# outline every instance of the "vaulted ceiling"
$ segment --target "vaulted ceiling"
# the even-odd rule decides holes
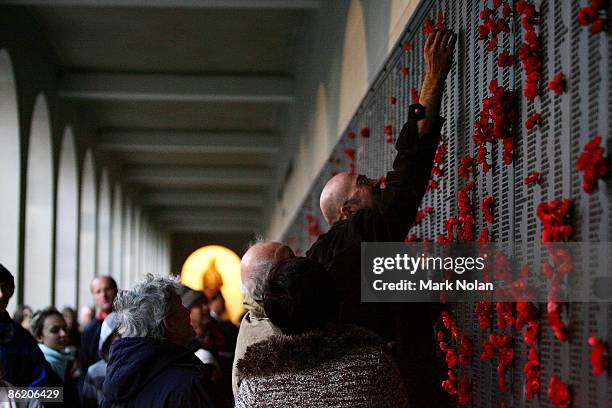
[[[207,234],[252,233],[262,228],[265,206],[271,205],[272,189],[278,154],[286,136],[282,124],[294,101],[296,60],[308,15],[318,9],[319,1],[301,0],[6,0],[8,4],[29,17],[50,45],[56,58],[60,99],[76,105],[79,112],[91,119],[97,129],[95,146],[97,153],[120,163],[122,181],[133,192],[154,221],[171,233],[192,232]]]

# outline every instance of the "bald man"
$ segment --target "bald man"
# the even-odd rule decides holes
[[[410,401],[414,406],[442,406],[434,373],[435,360],[432,333],[434,309],[430,304],[410,304],[405,306],[385,303],[361,303],[360,292],[361,242],[378,242],[403,241],[412,225],[429,181],[443,121],[439,112],[445,81],[451,66],[456,37],[451,31],[441,30],[428,35],[424,48],[426,73],[420,94],[420,104],[414,104],[409,107],[407,120],[395,145],[397,151],[392,170],[386,174],[386,189],[381,189],[378,180],[370,179],[364,175],[340,173],[328,181],[320,195],[320,206],[324,217],[331,227],[327,233],[321,235],[307,252],[307,256],[325,266],[334,277],[341,296],[340,322],[362,325],[397,345],[398,362],[411,392]],[[418,373],[419,367],[432,368],[426,373]]]
[[[241,264],[241,271],[242,289],[244,297],[244,305],[247,311],[241,323],[237,341],[232,372],[232,387],[235,398],[240,380],[236,368],[237,361],[243,357],[247,347],[280,332],[276,327],[271,324],[265,313],[263,306],[263,290],[266,277],[272,268],[280,261],[295,256],[291,248],[284,244],[277,242],[258,242],[251,246],[242,257]]]

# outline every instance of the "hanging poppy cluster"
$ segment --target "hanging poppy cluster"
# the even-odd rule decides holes
[[[557,408],[568,408],[571,406],[572,398],[570,393],[567,387],[561,379],[557,375],[553,375],[550,380],[549,384],[548,395],[550,402]]]
[[[604,148],[600,146],[602,138],[600,135],[595,135],[585,146],[583,151],[579,157],[576,166],[577,170],[584,172],[583,181],[583,189],[586,193],[591,194],[596,190],[598,180],[607,177],[609,169],[608,157],[604,157]]]
[[[431,176],[427,190],[436,190],[439,186],[439,179],[434,178],[437,177],[439,178],[444,176],[444,172],[442,167],[444,163],[447,148],[445,143],[441,143],[438,147],[434,156],[434,163],[431,170]]]
[[[496,140],[501,140],[503,143],[503,164],[510,165],[513,160],[514,137],[513,139],[514,128],[518,118],[515,101],[515,96],[514,92],[504,88],[498,84],[497,80],[492,80],[489,86],[491,96],[483,99],[483,108],[479,115],[478,119],[475,123],[475,131],[473,135],[473,139],[478,148],[477,152],[476,163],[483,166],[483,172],[487,173],[491,167],[487,160],[488,151],[487,148],[487,143],[492,143]]]
[[[581,26],[590,26],[593,34],[601,32],[605,27],[607,21],[604,16],[607,8],[607,0],[591,0],[589,5],[580,9],[578,13],[578,21]]]
[[[492,52],[497,46],[499,41],[498,37],[501,32],[509,33],[510,29],[506,19],[511,16],[511,11],[510,7],[507,3],[500,1],[496,1],[493,5],[493,9],[486,7],[480,12],[479,16],[483,23],[479,25],[477,29],[479,35],[478,39],[482,41],[487,41],[486,50],[488,52]],[[497,12],[500,7],[502,8],[500,17]],[[498,66],[504,66],[499,64],[499,59],[498,62]]]
[[[480,354],[480,361],[491,360],[497,355],[497,362],[498,384],[501,392],[503,393],[507,392],[507,384],[505,378],[506,371],[511,367],[514,357],[514,351],[511,344],[512,336],[507,334],[503,334],[491,333],[488,340],[483,340],[482,346],[484,351]]]
[[[539,368],[540,362],[536,347],[540,329],[538,321],[538,314],[537,309],[532,302],[523,302],[516,302],[516,310],[517,314],[514,327],[518,331],[525,330],[523,334],[523,339],[528,348],[528,357],[526,362],[523,367],[525,387],[525,397],[527,401],[531,400],[534,396],[540,392],[540,372]]]
[[[526,78],[523,90],[524,95],[529,101],[533,101],[540,92],[541,71],[543,66],[542,55],[542,49],[539,36],[535,32],[535,26],[538,21],[536,10],[534,5],[527,1],[522,0],[515,3],[515,9],[521,16],[521,24],[525,30],[524,41],[519,49],[519,56]]]
[[[599,376],[606,370],[608,358],[607,353],[607,349],[606,344],[595,336],[590,336],[588,339],[588,344],[592,349],[589,354],[592,370],[593,376]]]
[[[483,215],[486,221],[491,224],[494,222],[493,210],[492,208],[494,203],[494,199],[492,196],[488,196],[483,199],[483,200],[481,204],[481,209],[483,213]]]
[[[459,210],[459,214],[457,226],[457,235],[460,240],[467,241],[474,241],[474,232],[475,220],[471,197],[471,193],[475,187],[475,181],[471,181],[459,191],[457,197],[457,205]]]
[[[443,380],[441,384],[443,389],[448,393],[452,395],[457,395],[457,401],[459,405],[464,406],[469,404],[472,400],[472,395],[471,384],[467,376],[463,374],[457,382],[457,375],[454,370],[458,370],[459,366],[466,366],[470,364],[474,350],[472,341],[465,335],[461,335],[456,323],[447,311],[443,311],[440,316],[443,326],[450,334],[451,340],[445,341],[445,334],[442,330],[438,330],[436,336],[440,350],[445,354],[445,359],[448,369],[447,374],[447,378]],[[459,354],[452,348],[448,345],[452,341],[459,341]]]
[[[543,202],[538,205],[537,210],[537,215],[543,225],[541,240],[545,243],[562,241],[570,238],[573,233],[573,228],[570,223],[569,215],[571,207],[571,200],[566,198],[562,200],[555,200],[548,202]]]
[[[470,175],[475,173],[474,165],[473,163],[473,159],[470,155],[466,155],[461,159],[458,170],[459,177],[462,178],[469,179]]]

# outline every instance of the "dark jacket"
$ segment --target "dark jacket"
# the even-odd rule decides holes
[[[196,356],[189,350],[167,341],[160,341],[147,338],[122,338],[113,342],[110,349],[110,355],[103,390],[104,398],[102,407],[138,407],[157,408],[166,407],[170,408],[189,407],[210,407],[214,406],[209,394],[208,381],[204,366]]]
[[[4,374],[3,379],[15,386],[22,387],[30,386],[35,387],[46,386],[47,373],[45,369],[45,358],[34,338],[23,327],[12,320],[7,312],[5,311],[0,313],[0,362]]]
[[[293,336],[276,335],[248,347],[244,357],[238,361],[237,368],[242,379],[236,400],[236,408],[257,407],[275,408],[294,407],[400,408],[409,406],[405,389],[396,366],[388,352],[382,339],[370,332],[355,326],[332,327],[326,329]]]
[[[396,144],[397,155],[393,163],[393,170],[386,174],[386,188],[382,192],[378,208],[358,210],[349,220],[336,222],[327,233],[321,235],[307,252],[308,257],[317,261],[326,267],[335,279],[341,299],[340,312],[340,322],[360,325],[395,343],[395,353],[405,382],[408,386],[409,399],[416,406],[445,406],[445,395],[440,391],[439,380],[444,374],[435,356],[435,340],[433,327],[435,320],[439,314],[437,305],[426,303],[361,303],[360,285],[361,281],[361,242],[402,242],[411,228],[429,182],[443,119],[439,118],[433,123],[428,134],[419,139],[416,122],[425,115],[425,107],[416,104],[410,106],[408,120],[402,129]]]
[[[438,117],[432,125],[428,134],[419,139],[416,122],[425,115],[425,108],[418,104],[410,105],[408,121],[402,129],[396,144],[397,155],[393,163],[393,170],[386,174],[386,187],[382,192],[377,208],[360,209],[350,219],[336,222],[327,233],[321,235],[307,252],[308,257],[317,261],[327,268],[336,280],[341,299],[340,321],[361,325],[388,339],[395,339],[393,322],[389,320],[391,306],[383,304],[361,304],[360,299],[360,278],[361,242],[380,242],[403,241],[411,227],[429,182],[433,161],[438,144],[440,131],[443,119]]]
[[[81,377],[81,382],[87,374],[89,366],[100,360],[99,349],[99,343],[100,333],[103,321],[104,320],[95,319],[90,324],[85,327],[81,337],[81,348],[79,351],[79,358]]]

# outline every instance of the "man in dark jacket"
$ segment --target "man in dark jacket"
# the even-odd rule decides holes
[[[98,310],[96,318],[85,328],[81,337],[81,347],[79,361],[82,381],[86,375],[89,367],[100,359],[98,344],[99,346],[100,333],[103,321],[112,311],[113,302],[117,294],[118,288],[114,279],[109,276],[98,276],[93,279],[90,286],[94,302]]]
[[[0,364],[0,378],[15,386],[26,387],[46,386],[47,374],[45,367],[45,359],[35,339],[23,327],[12,320],[6,310],[9,301],[15,291],[14,276],[0,263]]]
[[[402,241],[412,225],[428,184],[443,120],[438,116],[445,80],[451,67],[454,47],[456,37],[449,31],[441,30],[429,35],[426,41],[424,52],[426,72],[420,95],[420,103],[409,106],[408,118],[395,145],[397,151],[392,170],[386,174],[386,188],[382,191],[378,181],[356,174],[340,173],[327,182],[321,194],[320,204],[323,215],[332,228],[326,233],[321,235],[308,251],[307,256],[325,266],[336,280],[340,296],[340,322],[359,324],[375,332],[390,341],[401,343],[399,353],[409,354],[400,357],[400,365],[406,377],[410,377],[405,383],[414,385],[409,389],[420,391],[423,396],[436,387],[435,378],[425,381],[423,376],[406,374],[406,370],[425,364],[434,364],[433,311],[429,304],[412,304],[405,307],[384,303],[360,303],[360,266],[362,242]],[[428,403],[411,395],[411,401]]]
[[[112,343],[103,390],[104,398],[102,407],[209,407],[214,406],[211,398],[208,377],[204,366],[194,353],[186,348],[195,335],[190,323],[189,311],[181,304],[178,282],[170,278],[156,277],[149,274],[142,283],[127,291],[123,291],[118,295],[114,305],[119,323],[119,332],[121,338]]]

